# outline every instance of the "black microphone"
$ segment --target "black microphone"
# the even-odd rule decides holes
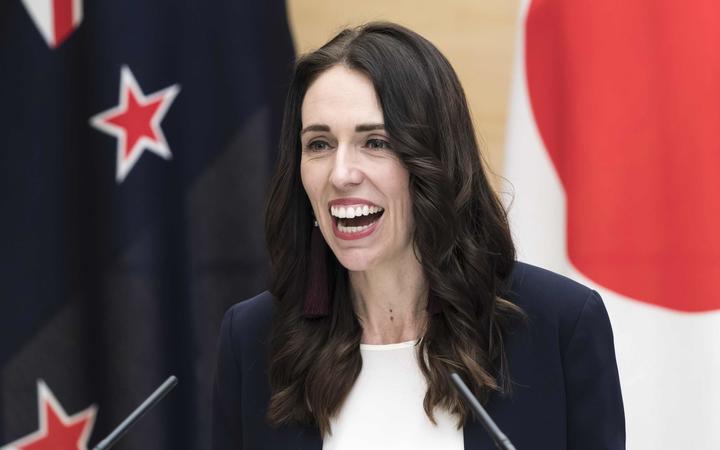
[[[453,372],[451,378],[456,388],[475,412],[483,426],[492,438],[497,448],[503,450],[516,450],[510,441],[498,427],[458,374]]]
[[[145,413],[169,393],[179,382],[176,376],[171,376],[159,387],[137,408],[116,428],[104,439],[100,443],[95,446],[93,450],[105,450],[109,449],[116,444],[119,439],[127,432],[129,428],[137,422]]]

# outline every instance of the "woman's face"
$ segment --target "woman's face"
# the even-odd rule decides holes
[[[409,188],[409,174],[391,149],[389,137],[383,126],[383,114],[373,84],[366,75],[338,64],[324,72],[309,86],[302,105],[301,157],[301,178],[323,236],[341,264],[352,272],[386,268],[404,264],[414,257],[412,249],[412,215]]]

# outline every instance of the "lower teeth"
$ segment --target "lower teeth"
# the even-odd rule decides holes
[[[338,230],[344,233],[356,233],[361,232],[369,228],[372,224],[370,224],[362,226],[345,226],[338,224]]]

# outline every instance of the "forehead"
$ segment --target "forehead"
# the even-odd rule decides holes
[[[342,65],[337,65],[322,73],[310,85],[304,98],[301,111],[303,126],[318,123],[341,126],[343,124],[354,125],[362,122],[383,123],[383,118],[381,106],[372,82],[369,77],[360,72],[348,68]]]

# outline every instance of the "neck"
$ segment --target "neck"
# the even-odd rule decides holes
[[[426,309],[427,305],[428,287],[420,264],[413,255],[409,260],[389,268],[385,267],[361,272],[348,272],[353,298],[353,305],[363,328],[362,342],[366,344],[387,344],[419,339],[423,334],[427,319]]]

